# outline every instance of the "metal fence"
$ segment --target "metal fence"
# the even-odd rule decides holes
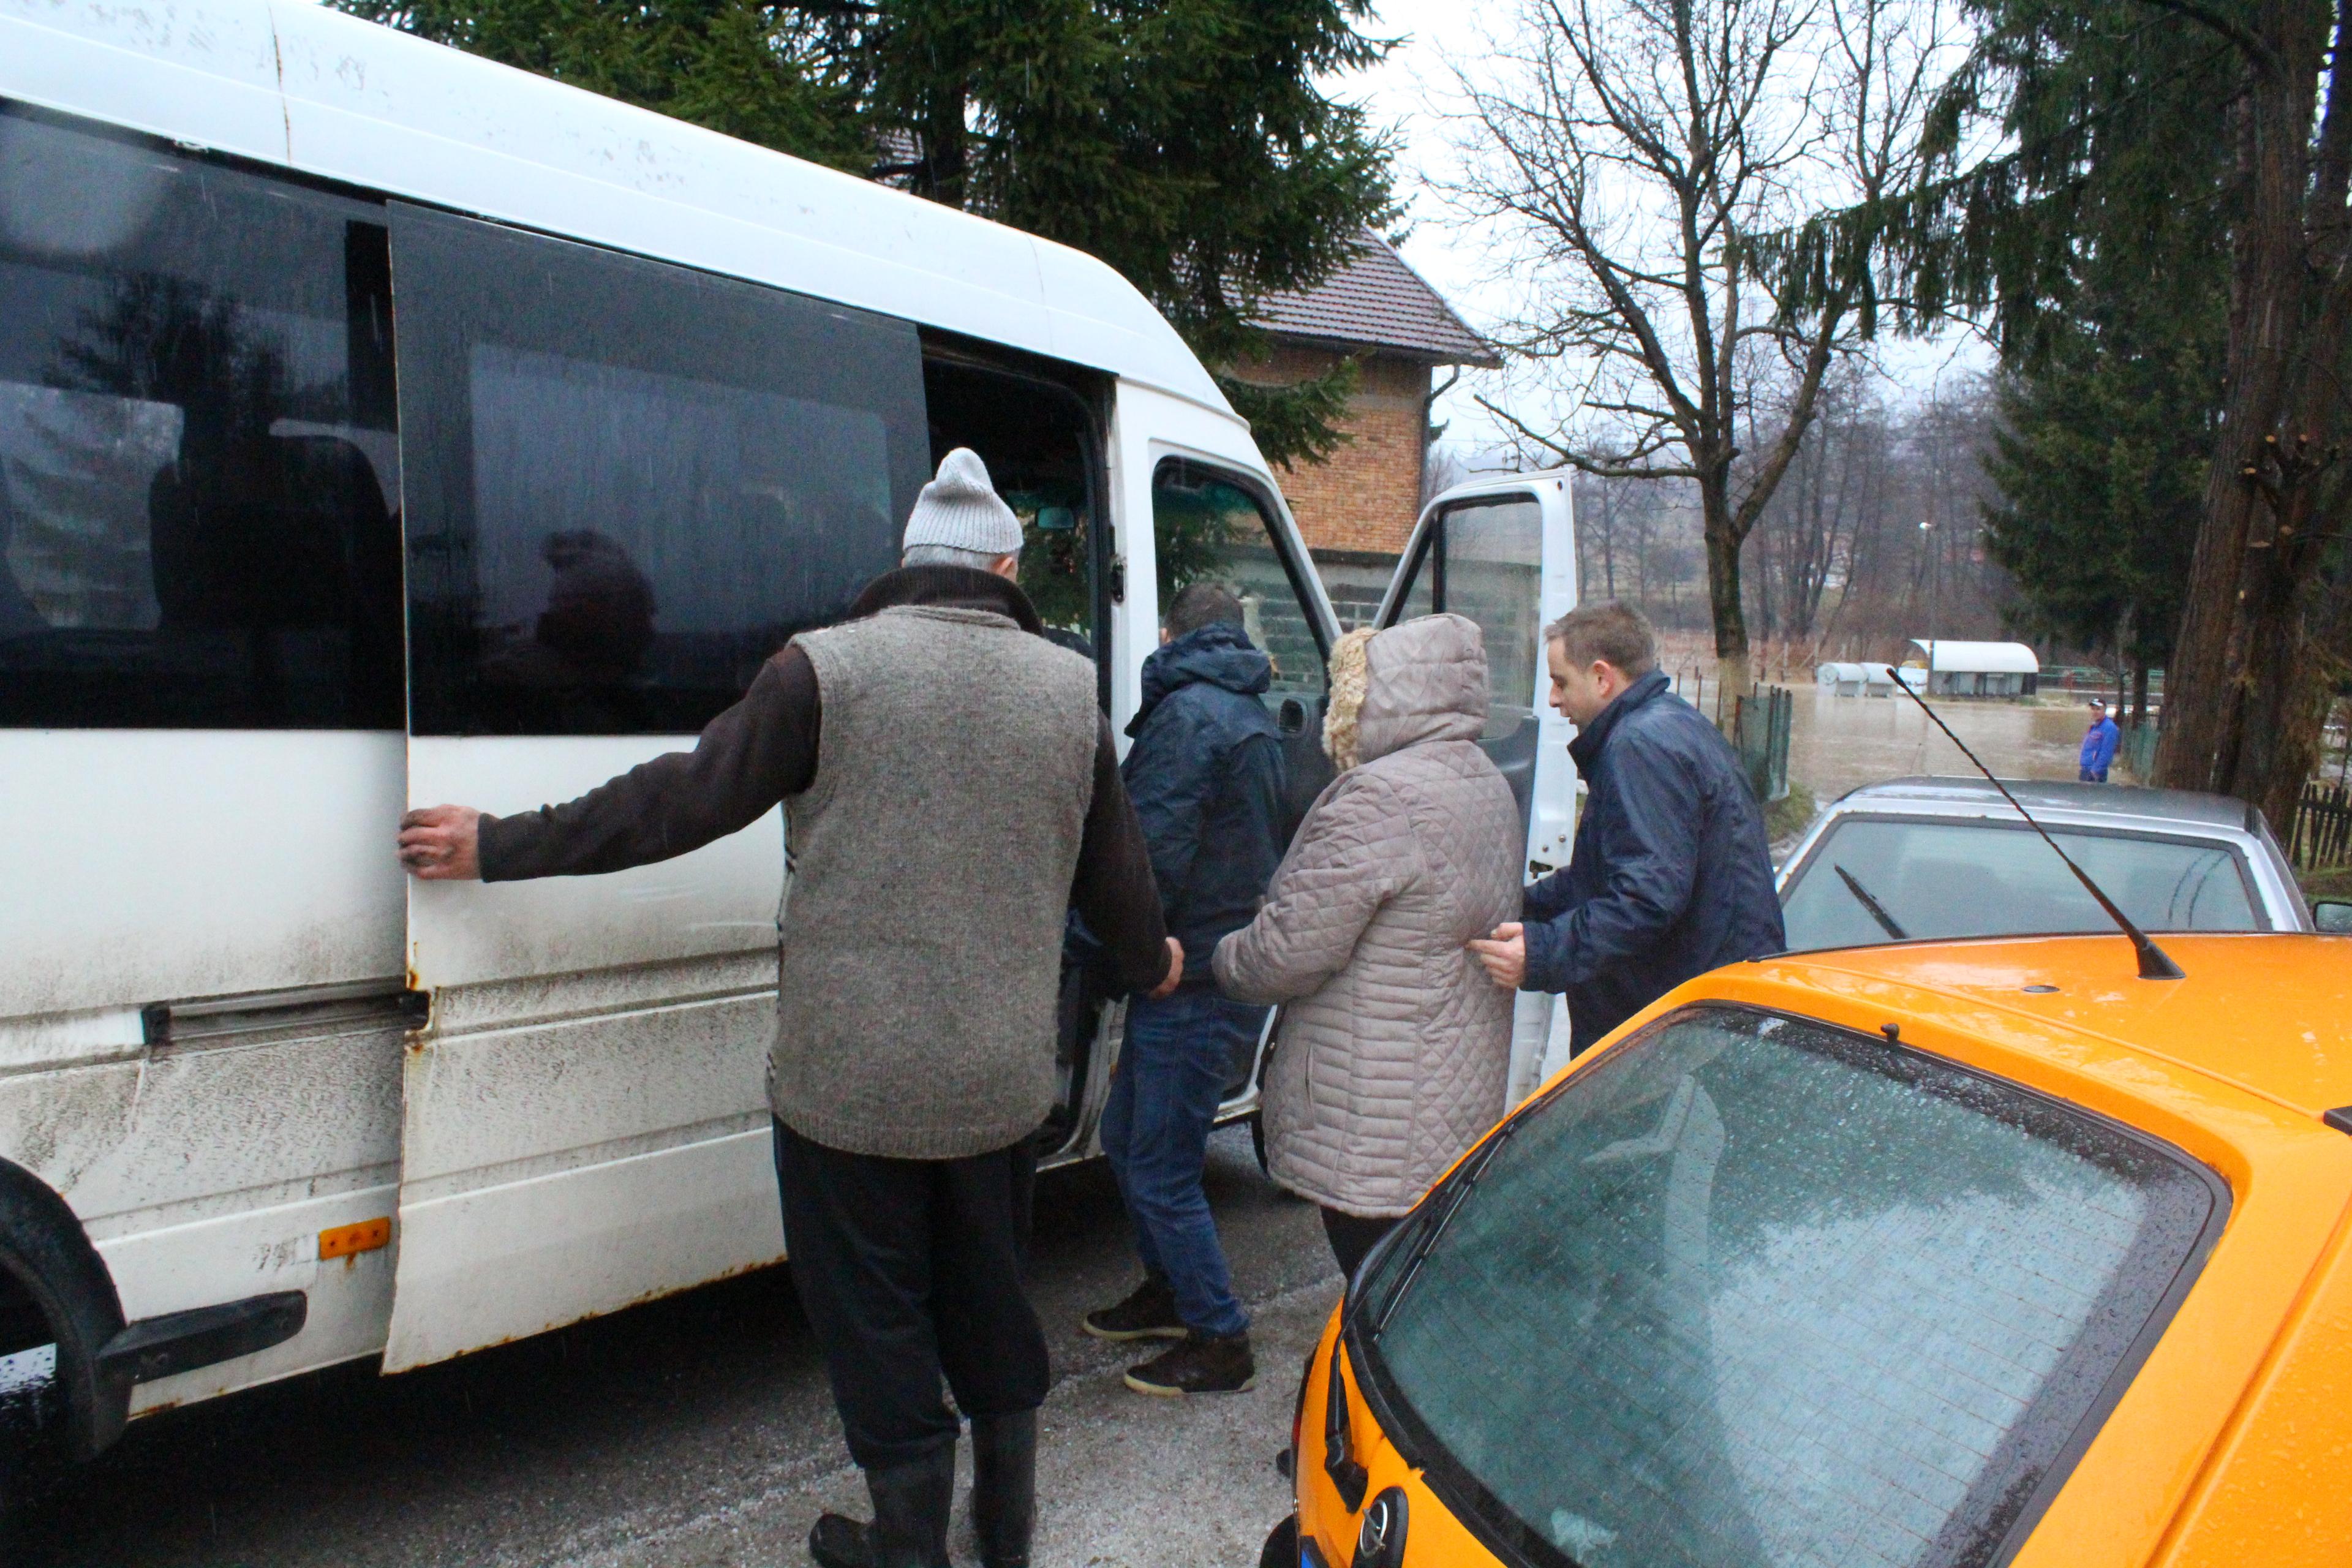
[[[1793,694],[1785,688],[1758,687],[1750,694],[1736,699],[1732,737],[1755,796],[1760,804],[1784,799],[1789,793],[1789,758],[1793,713]]]
[[[2352,789],[2316,784],[2306,784],[2297,806],[2288,837],[2288,853],[2298,869],[2312,870],[2352,863]]]

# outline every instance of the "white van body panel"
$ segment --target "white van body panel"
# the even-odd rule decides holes
[[[371,1352],[381,1345],[393,1272],[389,1252],[317,1268],[318,1232],[390,1214],[399,1157],[401,1031],[383,1026],[346,1033],[266,1028],[202,1046],[147,1046],[140,1010],[145,1005],[364,980],[399,984],[404,880],[388,852],[387,825],[397,818],[403,736],[362,731],[0,731],[0,773],[12,813],[42,829],[1,839],[0,965],[0,1150],[61,1194],[111,1272],[125,1317],[132,1320],[289,1289],[311,1293],[306,1331],[273,1350],[138,1388],[134,1412],[195,1398]]]
[[[920,198],[315,5],[226,0],[121,5],[96,0],[0,0],[0,95],[404,197],[787,289],[1113,373],[1231,416],[1213,379],[1153,307],[1109,266],[1082,253]]]
[[[0,900],[0,1067],[141,1044],[136,1008],[147,1003],[399,975],[402,968],[403,877],[388,854],[383,811],[397,809],[403,736],[365,731],[0,731],[0,769],[12,817],[38,827],[0,841],[0,888],[39,890]],[[22,1022],[39,1016],[54,1040],[59,1015],[111,1014],[79,1043],[37,1044]]]

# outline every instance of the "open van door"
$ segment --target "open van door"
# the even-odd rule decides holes
[[[1577,779],[1566,745],[1574,727],[1549,705],[1542,628],[1574,606],[1577,597],[1572,510],[1567,474],[1507,475],[1458,486],[1438,496],[1423,510],[1375,623],[1382,628],[1416,616],[1443,612],[1460,614],[1481,626],[1490,670],[1489,717],[1481,745],[1500,768],[1517,799],[1525,833],[1526,874],[1531,881],[1566,863],[1573,836]],[[1563,1060],[1567,1037],[1559,999],[1522,992],[1517,998],[1508,1099],[1515,1105],[1555,1066],[1547,1042],[1557,1038]]]

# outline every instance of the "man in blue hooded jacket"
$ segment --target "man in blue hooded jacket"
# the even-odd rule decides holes
[[[1783,950],[1785,939],[1762,817],[1737,754],[1712,724],[1675,693],[1656,665],[1655,632],[1637,609],[1604,601],[1570,612],[1546,632],[1553,705],[1579,726],[1569,748],[1588,790],[1568,866],[1527,889],[1521,919],[1468,945],[1500,986],[1567,994],[1573,1057],[1667,992],[1711,968]]]
[[[2082,741],[2078,760],[2078,782],[2104,784],[2108,782],[2109,770],[2119,743],[2120,733],[2103,700],[2094,699],[2090,701],[2091,721]]]
[[[1224,999],[1205,965],[1192,969],[1171,996],[1129,1001],[1124,1045],[1100,1124],[1102,1143],[1132,1220],[1146,1281],[1123,1302],[1087,1314],[1086,1331],[1108,1340],[1175,1339],[1174,1346],[1128,1372],[1126,1383],[1139,1393],[1170,1395],[1243,1391],[1255,1380],[1245,1313],[1235,1296],[1202,1184],[1207,1137],[1229,1082],[1257,1040],[1267,1009]],[[1271,660],[1248,639],[1241,603],[1228,588],[1202,582],[1180,589],[1168,605],[1161,646],[1142,667],[1142,707],[1128,730],[1134,742],[1121,771],[1141,826],[1171,932],[1188,952],[1212,952],[1220,938],[1248,924],[1280,860],[1284,767],[1279,731],[1260,698],[1271,687]]]

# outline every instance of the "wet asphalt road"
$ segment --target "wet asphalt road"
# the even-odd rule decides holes
[[[806,1563],[804,1536],[821,1508],[865,1505],[842,1445],[820,1362],[783,1269],[719,1284],[511,1346],[387,1380],[362,1363],[141,1421],[110,1454],[68,1479],[21,1519],[8,1560],[26,1568],[385,1568],[410,1564],[794,1565]],[[1256,1171],[1245,1131],[1227,1130],[1213,1146],[1209,1186],[1239,1289],[1255,1316],[1259,1386],[1244,1395],[1173,1403],[1129,1394],[1118,1375],[1135,1353],[1083,1336],[1078,1315],[1123,1294],[1138,1275],[1113,1186],[1100,1163],[1041,1176],[1031,1284],[1053,1350],[1055,1384],[1045,1412],[1038,1568],[1253,1568],[1265,1533],[1288,1505],[1272,1458],[1286,1443],[1299,1370],[1339,1288],[1313,1207],[1276,1193]],[[973,1562],[961,1520],[958,1562]]]

